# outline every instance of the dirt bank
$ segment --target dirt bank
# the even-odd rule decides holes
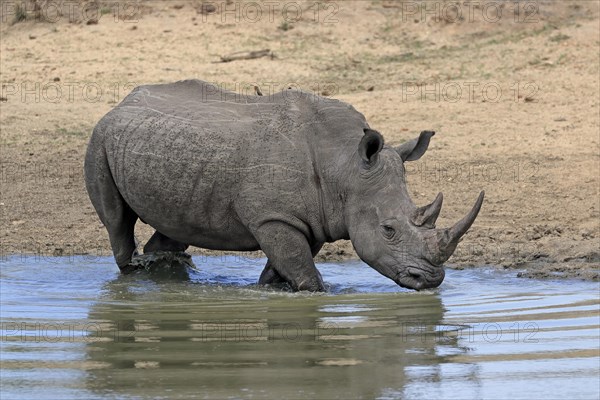
[[[95,11],[52,14],[2,7],[0,51],[0,79],[2,86],[0,113],[2,162],[0,212],[2,254],[33,253],[44,255],[110,254],[108,238],[88,200],[82,177],[83,154],[93,125],[137,84],[200,78],[240,91],[255,83],[267,94],[292,85],[351,102],[390,143],[399,143],[428,128],[438,132],[426,157],[407,166],[409,188],[417,205],[431,201],[440,190],[445,194],[445,204],[438,226],[447,226],[465,214],[481,189],[486,189],[486,202],[477,221],[449,263],[457,268],[486,264],[514,270],[525,277],[562,276],[598,280],[600,187],[599,132],[600,128],[599,69],[600,32],[598,2],[521,2],[517,8],[513,2],[479,2],[479,6],[450,7],[445,1],[428,3],[379,1],[329,2],[283,2],[278,5],[240,3],[208,5],[182,1],[141,1],[101,6]],[[355,257],[350,243],[340,242],[325,247],[318,257],[320,261]],[[275,56],[219,63],[222,56],[239,51],[271,49]],[[151,235],[150,227],[139,224],[137,235],[142,243]]]

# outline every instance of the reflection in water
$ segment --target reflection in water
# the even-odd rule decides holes
[[[321,295],[291,294],[255,289],[216,286],[199,288],[192,283],[162,283],[149,290],[138,290],[147,287],[146,282],[138,281],[134,286],[129,279],[120,278],[105,285],[103,300],[92,306],[88,317],[109,329],[86,347],[88,358],[107,367],[90,371],[87,382],[89,389],[99,394],[114,393],[125,395],[168,395],[170,390],[183,397],[195,395],[217,398],[233,397],[318,398],[374,398],[403,388],[405,384],[405,370],[408,365],[435,364],[441,359],[436,355],[435,342],[430,337],[443,318],[442,302],[437,294],[400,293],[348,295]],[[450,339],[444,345],[456,347],[456,339]],[[120,331],[116,341],[114,333]]]
[[[488,398],[600,398],[598,284],[575,281],[560,282],[524,280],[490,270],[448,271],[446,282],[436,291],[418,293],[404,290],[359,262],[319,265],[330,294],[297,294],[259,288],[254,285],[265,260],[242,260],[232,257],[194,258],[197,269],[152,270],[130,276],[119,276],[110,258],[92,262],[83,258],[32,259],[17,256],[0,261],[1,398],[183,398],[196,397],[219,398]]]

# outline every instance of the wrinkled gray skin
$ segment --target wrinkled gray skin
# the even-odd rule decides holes
[[[96,125],[85,158],[85,181],[92,202],[109,235],[116,262],[124,274],[133,270],[132,257],[136,252],[134,226],[138,218],[157,230],[144,248],[144,253],[159,251],[183,251],[190,245],[208,249],[246,251],[262,249],[269,260],[259,280],[261,284],[287,283],[295,290],[324,291],[325,287],[313,259],[325,242],[350,238],[359,257],[369,265],[401,286],[418,290],[438,286],[444,278],[443,263],[450,257],[460,238],[472,224],[481,206],[483,191],[468,216],[449,229],[435,229],[442,202],[441,193],[431,205],[418,208],[412,202],[406,188],[404,162],[416,160],[423,155],[434,132],[424,130],[419,137],[396,148],[386,146],[381,135],[369,127],[363,115],[345,103],[290,89],[270,96],[247,96],[219,90],[207,82],[189,80],[171,84],[139,86]]]

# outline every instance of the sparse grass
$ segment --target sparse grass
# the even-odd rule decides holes
[[[278,27],[279,30],[286,31],[293,29],[293,25],[287,22],[288,21],[283,21]]]
[[[409,62],[415,60],[416,58],[415,54],[412,52],[407,52],[402,54],[394,55],[389,55],[381,57],[379,60],[380,63],[384,63],[405,62]]]
[[[419,49],[426,47],[431,44],[431,42],[420,40],[412,40],[414,41],[409,41],[408,44],[410,48]]]
[[[487,52],[492,48],[509,45],[528,38],[543,36],[547,38],[549,33],[556,34],[556,26],[549,24],[545,24],[534,28],[516,32],[487,33],[479,36],[473,36],[472,40],[455,45],[444,45],[439,47],[428,40],[405,40],[397,53],[387,54],[369,54],[370,58],[364,54],[353,56],[362,64],[354,65],[349,68],[345,68],[344,80],[351,92],[354,87],[358,87],[363,81],[359,73],[369,74],[372,78],[381,69],[367,70],[368,66],[383,65],[385,70],[395,64],[410,65],[418,65],[417,70],[424,68],[431,63],[437,63],[440,59],[464,57],[465,52],[476,58],[480,52]],[[444,74],[435,77],[419,76],[413,78],[417,80],[439,79],[452,80],[458,80],[468,78],[491,79],[502,73],[501,71],[490,71],[481,65],[477,66],[462,63],[459,70],[450,75]],[[567,59],[563,56],[554,63],[547,62],[547,60],[536,58],[530,61],[528,65],[550,67],[564,63]],[[389,31],[379,37],[385,41],[393,41],[393,32]],[[339,69],[335,65],[331,74],[333,78],[340,79]],[[510,56],[509,50],[505,48],[506,55]],[[404,76],[404,81],[410,78]],[[335,75],[333,71],[339,71]]]
[[[244,47],[253,48],[269,48],[269,41],[264,39],[260,37],[246,37],[242,42]]]
[[[520,41],[526,38],[536,36],[544,33],[551,30],[555,29],[555,27],[549,24],[546,24],[542,27],[537,29],[531,30],[527,30],[513,34],[511,34],[498,38],[493,39],[482,44],[485,45],[495,45],[509,43],[515,43]]]
[[[556,65],[560,65],[567,61],[567,55],[564,53],[562,53],[559,57],[557,61],[556,60]]]
[[[25,7],[21,4],[17,4],[15,10],[15,15],[13,20],[13,24],[15,24],[26,20],[27,18],[27,13]]]
[[[557,42],[555,43],[561,42],[565,40],[570,39],[570,36],[560,33],[556,35],[549,38],[550,41],[553,42]]]
[[[62,136],[73,137],[77,137],[79,138],[87,136],[89,134],[89,130],[84,128],[73,129],[69,129],[61,127],[57,129],[57,133]]]

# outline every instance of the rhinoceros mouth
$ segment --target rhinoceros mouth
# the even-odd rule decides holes
[[[438,287],[442,282],[444,280],[445,274],[444,270],[440,268],[435,273],[416,267],[407,267],[404,271],[400,272],[395,280],[398,285],[402,287],[419,291],[425,289]]]

